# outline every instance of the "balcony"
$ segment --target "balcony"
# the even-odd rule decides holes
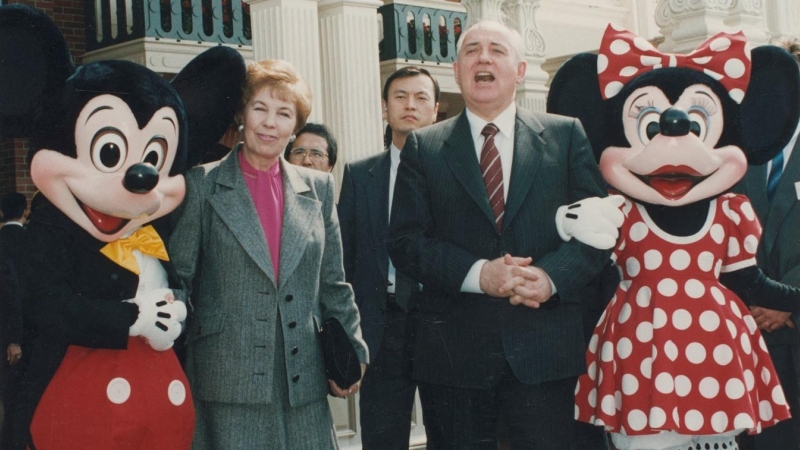
[[[134,61],[162,73],[177,73],[195,56],[209,47],[222,44],[237,48],[246,59],[252,59],[251,32],[249,6],[240,0],[90,0],[85,3],[86,45],[87,51],[83,58],[84,63],[100,60],[119,59]]]

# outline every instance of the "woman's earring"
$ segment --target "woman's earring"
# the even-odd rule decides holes
[[[289,141],[290,143],[295,141],[296,139],[296,135],[293,134],[289,139]]]
[[[243,124],[239,124],[237,128],[237,129],[239,133],[243,132],[244,128],[244,125]]]

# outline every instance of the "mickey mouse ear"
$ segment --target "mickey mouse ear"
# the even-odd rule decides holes
[[[47,101],[55,97],[67,78],[74,72],[75,67],[65,39],[54,23],[43,13],[33,8],[22,5],[8,5],[0,7],[0,134],[7,137],[28,137],[34,126],[37,111]]]

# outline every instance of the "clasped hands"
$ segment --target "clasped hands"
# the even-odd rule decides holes
[[[531,265],[533,259],[529,257],[514,257],[508,254],[503,257],[486,262],[483,266],[480,273],[480,287],[487,294],[494,297],[507,298],[512,305],[523,305],[533,308],[538,308],[552,296],[552,289],[549,277],[541,268]]]
[[[152,348],[158,351],[164,351],[169,349],[173,346],[174,340],[178,338],[182,329],[181,322],[185,320],[187,315],[185,304],[181,301],[176,301],[172,289],[156,289],[126,301],[135,304],[139,307],[139,314],[137,320],[129,329],[129,336],[140,336],[145,339]]]

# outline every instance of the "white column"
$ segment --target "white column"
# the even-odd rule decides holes
[[[766,5],[767,11],[767,21],[773,37],[783,37],[796,36],[800,35],[800,3],[795,0],[768,0]]]
[[[504,14],[502,10],[502,6],[505,0],[461,0],[461,4],[465,7],[467,14],[467,25],[463,28],[465,32],[467,28],[473,24],[481,20],[494,20],[502,22],[505,22]]]
[[[318,17],[317,10],[318,0],[243,0],[250,5],[252,33],[253,56],[255,61],[267,59],[282,59],[292,63],[310,86],[313,94],[312,111],[308,121],[315,122],[322,122],[321,78]]]
[[[383,148],[383,131],[379,55],[378,18],[377,9],[383,2],[375,0],[319,0],[319,26],[321,41],[321,65],[323,74],[321,96],[324,122],[331,130],[339,143],[339,154],[334,174],[340,181],[344,163],[380,152]]]
[[[536,11],[540,6],[540,0],[507,0],[505,9],[523,38],[524,46],[524,58],[527,62],[527,70],[523,83],[517,87],[516,101],[518,105],[531,111],[545,112],[546,104],[548,74],[541,68],[545,61],[546,45],[535,18]]]

